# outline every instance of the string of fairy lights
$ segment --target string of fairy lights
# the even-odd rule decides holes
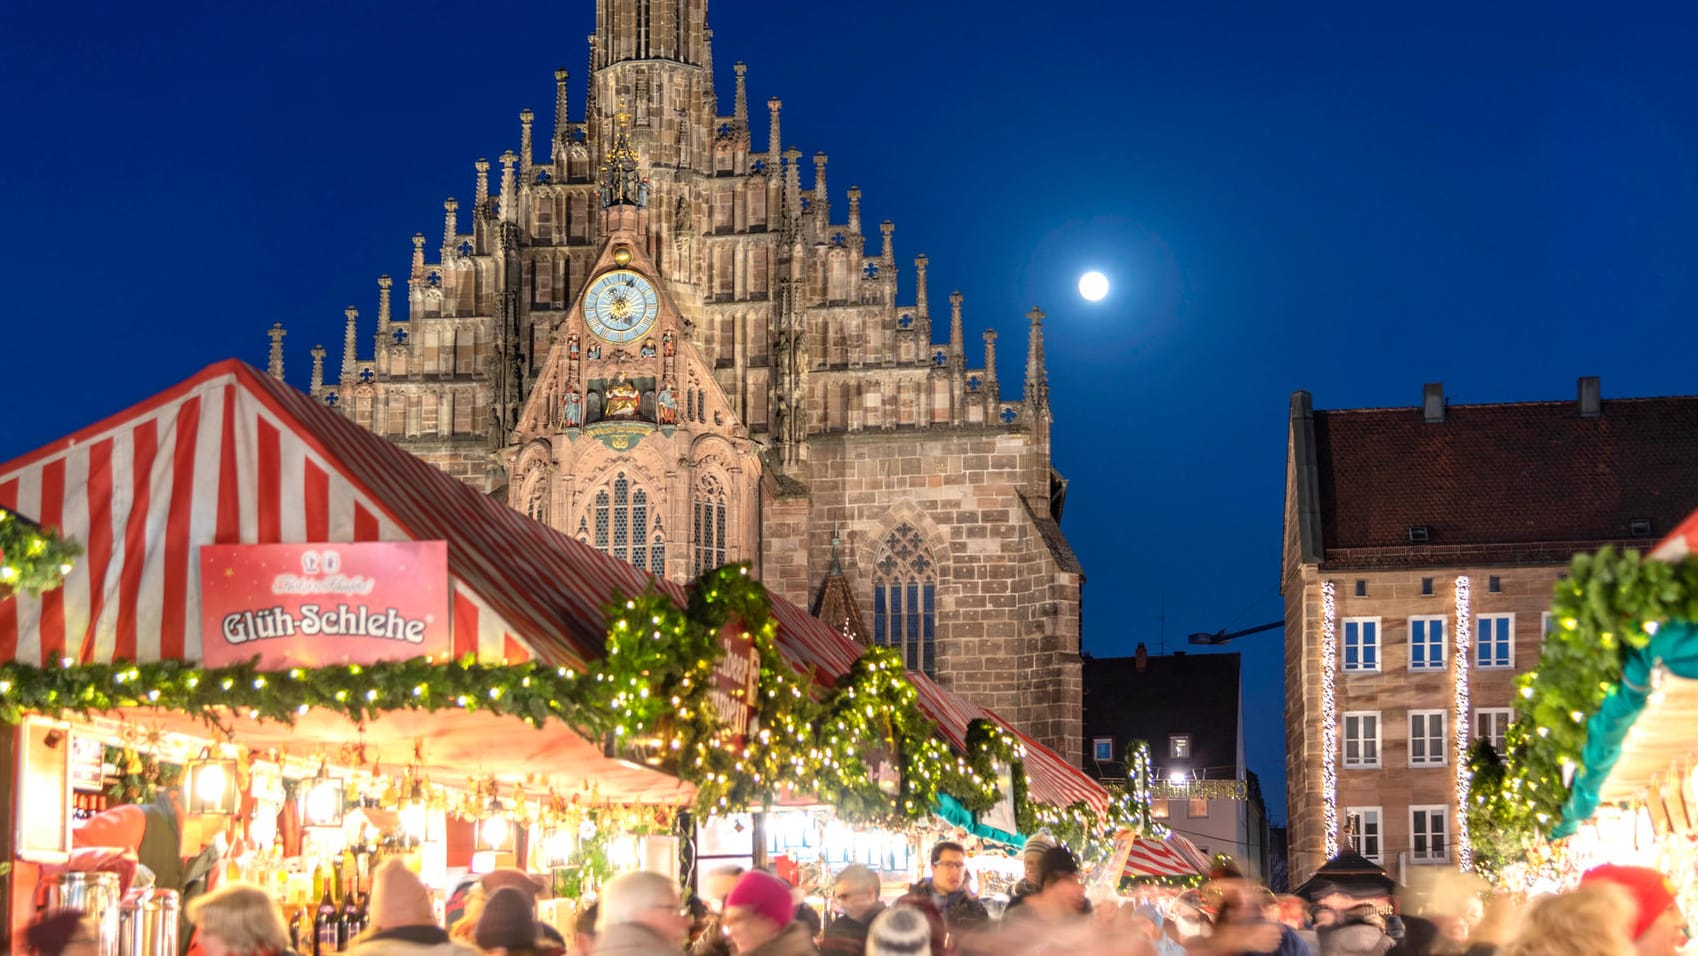
[[[1320,666],[1321,670],[1321,770],[1324,817],[1325,855],[1328,860],[1339,853],[1338,779],[1337,774],[1338,726],[1335,679],[1336,654],[1336,584],[1331,580],[1322,582],[1322,605]]]
[[[1472,842],[1467,809],[1471,806],[1472,769],[1465,756],[1469,746],[1471,710],[1469,681],[1471,664],[1471,583],[1468,575],[1459,575],[1454,582],[1455,619],[1454,644],[1454,706],[1453,745],[1457,813],[1454,825],[1457,865],[1464,873],[1472,870]]]
[[[1112,804],[1105,814],[1082,802],[1060,808],[1030,800],[1024,748],[1013,734],[991,720],[975,720],[967,729],[965,753],[953,753],[918,706],[918,695],[894,650],[871,647],[833,686],[816,692],[779,652],[769,598],[744,564],[709,571],[694,583],[684,609],[659,590],[615,601],[608,611],[606,655],[583,672],[540,663],[414,660],[262,671],[253,662],[214,669],[183,661],[97,663],[43,668],[15,661],[0,662],[0,720],[15,722],[25,713],[93,715],[156,707],[196,716],[228,740],[232,715],[289,724],[312,708],[340,713],[356,724],[393,711],[483,711],[517,718],[532,726],[561,722],[591,739],[609,738],[619,754],[664,770],[697,787],[696,812],[710,814],[769,806],[804,787],[848,822],[902,829],[929,818],[942,793],[978,813],[1007,798],[1024,833],[1041,826],[1086,837],[1091,831],[1148,813],[1148,794],[1138,808]],[[728,692],[753,718],[740,729],[726,722],[717,670],[730,642],[752,652],[759,680]],[[1004,773],[1013,792],[1001,793]]]

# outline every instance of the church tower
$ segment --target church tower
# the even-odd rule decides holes
[[[950,294],[947,342],[934,342],[927,256],[913,258],[913,298],[900,301],[894,223],[865,221],[862,190],[851,185],[836,203],[828,187],[828,155],[782,144],[779,98],[768,99],[763,149],[755,151],[744,63],[734,64],[731,110],[723,114],[716,94],[706,0],[598,0],[580,121],[573,121],[569,70],[555,70],[553,127],[539,148],[532,109],[518,112],[517,150],[472,162],[471,200],[444,199],[441,242],[415,234],[404,288],[406,315],[391,314],[392,279],[380,277],[373,355],[361,356],[358,310],[346,310],[340,379],[314,383],[313,394],[437,466],[591,546],[678,581],[729,561],[749,561],[774,593],[851,621],[861,640],[897,648],[911,669],[927,673],[1073,759],[1080,755],[1080,591],[1084,577],[1058,526],[1066,482],[1051,468],[1048,380],[1043,361],[1041,311],[1032,310],[1024,398],[1008,400],[997,380],[994,332],[986,331],[981,365],[966,354],[964,296]]]

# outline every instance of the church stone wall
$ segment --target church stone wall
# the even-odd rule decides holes
[[[862,608],[871,611],[880,548],[892,529],[905,522],[921,530],[937,564],[937,672],[940,683],[1012,721],[1075,762],[1080,758],[1080,574],[1065,567],[1052,551],[1031,511],[1046,512],[1047,502],[1031,510],[1021,496],[1037,459],[1023,434],[968,431],[814,435],[807,582],[818,583],[831,566],[833,533],[840,537],[839,559]],[[799,574],[776,580],[769,567],[767,583],[792,600],[811,604],[814,594],[792,590]],[[766,555],[774,556],[776,540],[769,540]]]

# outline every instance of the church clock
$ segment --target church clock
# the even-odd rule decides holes
[[[657,296],[653,285],[639,273],[628,269],[616,269],[603,274],[591,284],[584,298],[584,314],[589,330],[599,338],[614,344],[628,343],[648,335],[658,315]]]

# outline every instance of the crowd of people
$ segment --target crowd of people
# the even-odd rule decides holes
[[[488,875],[451,900],[448,920],[438,923],[429,891],[401,860],[389,860],[374,873],[369,925],[349,949],[350,956],[1230,956],[1675,956],[1686,942],[1684,918],[1668,879],[1652,869],[1607,865],[1588,871],[1574,889],[1522,903],[1471,892],[1402,911],[1385,898],[1359,899],[1337,891],[1314,901],[1274,894],[1228,869],[1217,871],[1201,888],[1141,887],[1122,893],[1088,893],[1078,860],[1069,849],[1040,836],[1024,847],[1025,874],[1005,902],[983,900],[970,887],[965,847],[947,840],[929,851],[930,874],[887,903],[878,874],[863,866],[848,866],[833,876],[826,921],[787,882],[766,871],[721,871],[702,877],[702,898],[686,900],[671,878],[650,872],[625,872],[602,886],[595,902],[579,912],[568,936],[536,917],[536,884],[514,870]],[[189,911],[200,956],[294,956],[278,904],[260,887],[233,882],[192,901]],[[86,915],[73,910],[44,913],[24,934],[35,956],[99,956],[97,929]]]

